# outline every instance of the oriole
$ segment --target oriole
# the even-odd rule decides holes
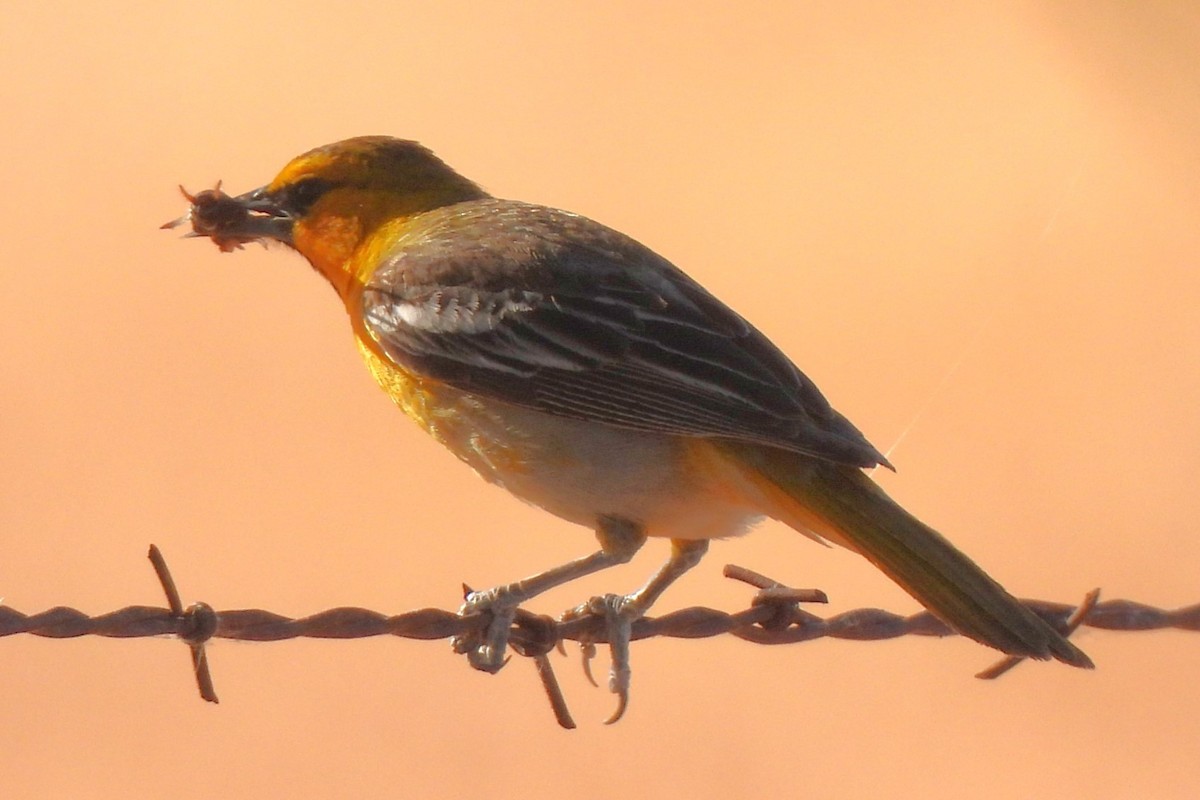
[[[210,236],[225,250],[255,240],[277,241],[297,251],[332,284],[346,308],[358,348],[377,381],[403,411],[486,480],[568,521],[594,528],[600,551],[533,577],[469,596],[463,610],[497,614],[485,640],[468,645],[473,665],[494,671],[502,663],[508,627],[515,605],[552,586],[630,559],[649,536],[671,539],[671,557],[643,588],[627,596],[609,596],[606,606],[625,631],[675,579],[699,561],[711,539],[741,534],[763,517],[772,517],[815,539],[837,543],[861,554],[960,633],[1007,653],[1091,667],[1087,656],[1014,598],[945,538],[898,506],[862,470],[889,462],[764,335],[665,259],[625,235],[573,213],[493,197],[415,142],[369,135],[320,147],[294,158],[268,185],[234,198],[215,190],[192,199],[192,234]],[[614,686],[624,700],[627,675]]]

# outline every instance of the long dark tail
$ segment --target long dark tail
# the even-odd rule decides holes
[[[722,444],[783,494],[784,522],[816,530],[862,554],[932,612],[962,634],[1009,654],[1044,659],[1052,658],[1077,667],[1093,668],[1090,658],[1020,602],[940,534],[908,513],[859,469],[816,460],[786,451],[737,443]]]

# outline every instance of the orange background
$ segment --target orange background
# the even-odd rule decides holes
[[[185,210],[174,186],[255,188],[300,150],[352,135],[383,132],[421,140],[496,194],[570,208],[630,233],[675,261],[766,331],[882,449],[909,430],[881,481],[1021,595],[1073,602],[1091,588],[1169,608],[1197,602],[1200,360],[1200,17],[1193,3],[778,4],[773,12],[693,1],[669,4],[437,3],[112,3],[74,9],[9,2],[0,34],[3,284],[0,300],[0,596],[24,612],[68,604],[94,613],[161,601],[143,552],[151,540],[164,547],[186,599],[300,615],[343,604],[388,610],[457,605],[460,580],[484,587],[587,552],[592,537],[485,486],[396,412],[361,367],[335,296],[295,255],[253,247],[233,255],[155,228]],[[210,647],[220,706],[197,700],[183,646],[170,640],[0,640],[0,797],[515,797],[1194,797],[1200,773],[1200,636],[1179,632],[1128,634],[1088,631],[1077,637],[1100,667],[1092,674],[1037,663],[990,684],[972,678],[994,655],[960,639],[758,647],[729,639],[635,644],[633,705],[621,725],[602,727],[612,698],[585,685],[573,658],[558,668],[581,729],[555,728],[529,663],[518,659],[495,678],[473,672],[443,644],[387,639]],[[742,608],[750,592],[719,577],[729,561],[831,593],[831,612],[869,605],[910,612],[915,603],[862,561],[767,523],[749,538],[721,544],[661,605]],[[533,607],[553,613],[594,592],[635,587],[666,552],[659,542],[628,567],[549,595]]]

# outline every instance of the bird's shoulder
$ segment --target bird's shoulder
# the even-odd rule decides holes
[[[582,215],[542,205],[488,197],[446,206],[411,217],[394,233],[370,281],[375,287],[397,283],[472,286],[485,291],[517,288],[533,291],[567,291],[601,287],[607,284],[636,283],[647,288],[667,290],[684,275],[677,268],[632,238]]]

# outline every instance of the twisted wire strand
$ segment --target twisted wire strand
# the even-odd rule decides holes
[[[388,635],[421,640],[436,640],[479,633],[488,621],[487,615],[463,617],[451,611],[426,607],[393,615],[356,607],[339,607],[296,618],[260,609],[217,611],[202,602],[184,608],[160,551],[151,545],[150,557],[168,600],[168,607],[130,606],[95,616],[63,605],[30,615],[0,604],[0,637],[22,634],[58,639],[92,636],[134,638],[174,635],[188,644],[202,698],[217,703],[203,644],[211,638],[266,642],[297,638],[350,639]],[[749,608],[733,613],[697,606],[638,620],[631,631],[634,640],[658,637],[697,639],[729,634],[752,643],[769,645],[792,644],[824,638],[876,641],[911,635],[945,637],[956,633],[927,610],[906,616],[875,608],[860,608],[823,618],[799,608],[799,602],[826,602],[823,592],[790,588],[749,570],[730,565],[724,574],[760,588]],[[1169,610],[1125,599],[1099,601],[1096,589],[1078,605],[1036,600],[1021,601],[1056,628],[1068,633],[1078,625],[1108,630],[1139,631],[1170,629],[1200,632],[1200,603]],[[560,725],[574,727],[546,655],[569,640],[588,647],[608,641],[604,621],[597,617],[579,617],[564,621],[518,609],[509,643],[518,654],[533,658]],[[978,675],[984,678],[996,678],[1022,659],[1006,658]]]

